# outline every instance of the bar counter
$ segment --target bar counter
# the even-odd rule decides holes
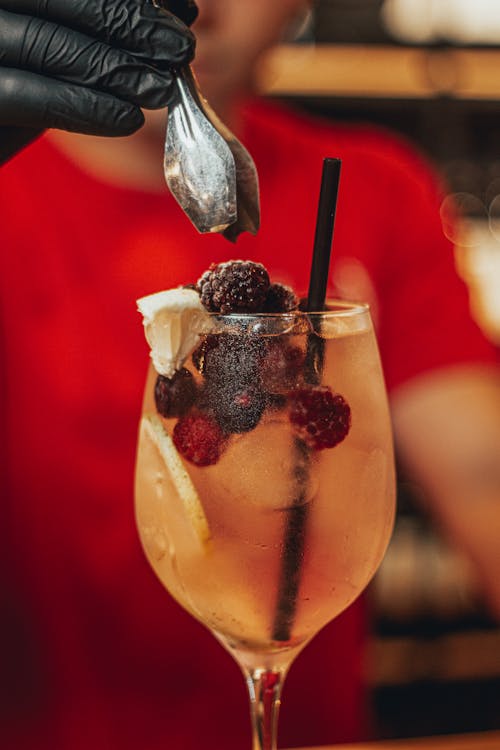
[[[487,732],[467,735],[451,735],[444,737],[435,737],[401,740],[392,740],[355,744],[330,746],[321,748],[301,748],[301,750],[500,750],[500,732]]]

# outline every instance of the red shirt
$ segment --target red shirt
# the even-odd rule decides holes
[[[1,747],[61,750],[154,750],[166,748],[218,750],[250,746],[247,701],[241,673],[215,639],[171,600],[148,567],[135,530],[132,492],[136,433],[148,356],[135,300],[148,293],[196,280],[209,263],[237,257],[263,261],[274,278],[306,290],[323,156],[341,157],[343,164],[332,264],[333,281],[348,295],[372,300],[389,389],[429,369],[462,362],[491,360],[492,352],[469,317],[466,290],[454,271],[452,247],[443,236],[439,219],[440,189],[424,161],[402,142],[377,131],[315,122],[268,105],[256,104],[246,109],[244,139],[256,161],[261,179],[262,227],[257,237],[242,236],[235,248],[219,236],[198,236],[168,193],[157,195],[113,187],[86,174],[43,138],[0,170],[0,319],[2,468],[1,549],[5,579],[1,650],[5,650],[0,722]],[[364,733],[361,680],[364,619],[359,603],[324,630],[295,662],[285,686],[280,739],[282,745],[322,744],[359,737]]]

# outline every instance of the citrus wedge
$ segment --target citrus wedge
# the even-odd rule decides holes
[[[147,414],[141,419],[140,430],[140,444],[144,445],[146,441],[155,446],[161,458],[167,473],[178,494],[183,509],[191,527],[202,546],[207,546],[211,536],[207,519],[197,491],[189,475],[184,466],[179,454],[160,417],[155,414]]]

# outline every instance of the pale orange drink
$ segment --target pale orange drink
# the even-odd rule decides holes
[[[189,612],[208,627],[236,659],[246,673],[254,710],[254,748],[273,748],[276,714],[258,708],[270,686],[277,700],[286,670],[300,649],[359,595],[377,570],[389,541],[394,517],[394,462],[389,414],[378,350],[367,306],[332,301],[324,313],[303,313],[298,310],[272,314],[198,314],[190,330],[189,354],[182,352],[173,376],[162,376],[151,366],[145,394],[138,449],[136,479],[136,517],[141,540],[150,565],[171,595]],[[169,310],[151,340],[161,369],[161,340],[170,345],[175,336],[164,328]]]

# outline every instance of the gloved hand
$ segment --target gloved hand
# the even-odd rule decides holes
[[[46,128],[56,128],[88,134],[112,136],[128,135],[140,128],[144,121],[141,108],[157,109],[168,105],[172,96],[172,68],[190,62],[194,54],[194,37],[185,24],[193,21],[198,13],[192,0],[158,0],[158,5],[173,12],[165,13],[146,0],[0,0],[0,165]]]

